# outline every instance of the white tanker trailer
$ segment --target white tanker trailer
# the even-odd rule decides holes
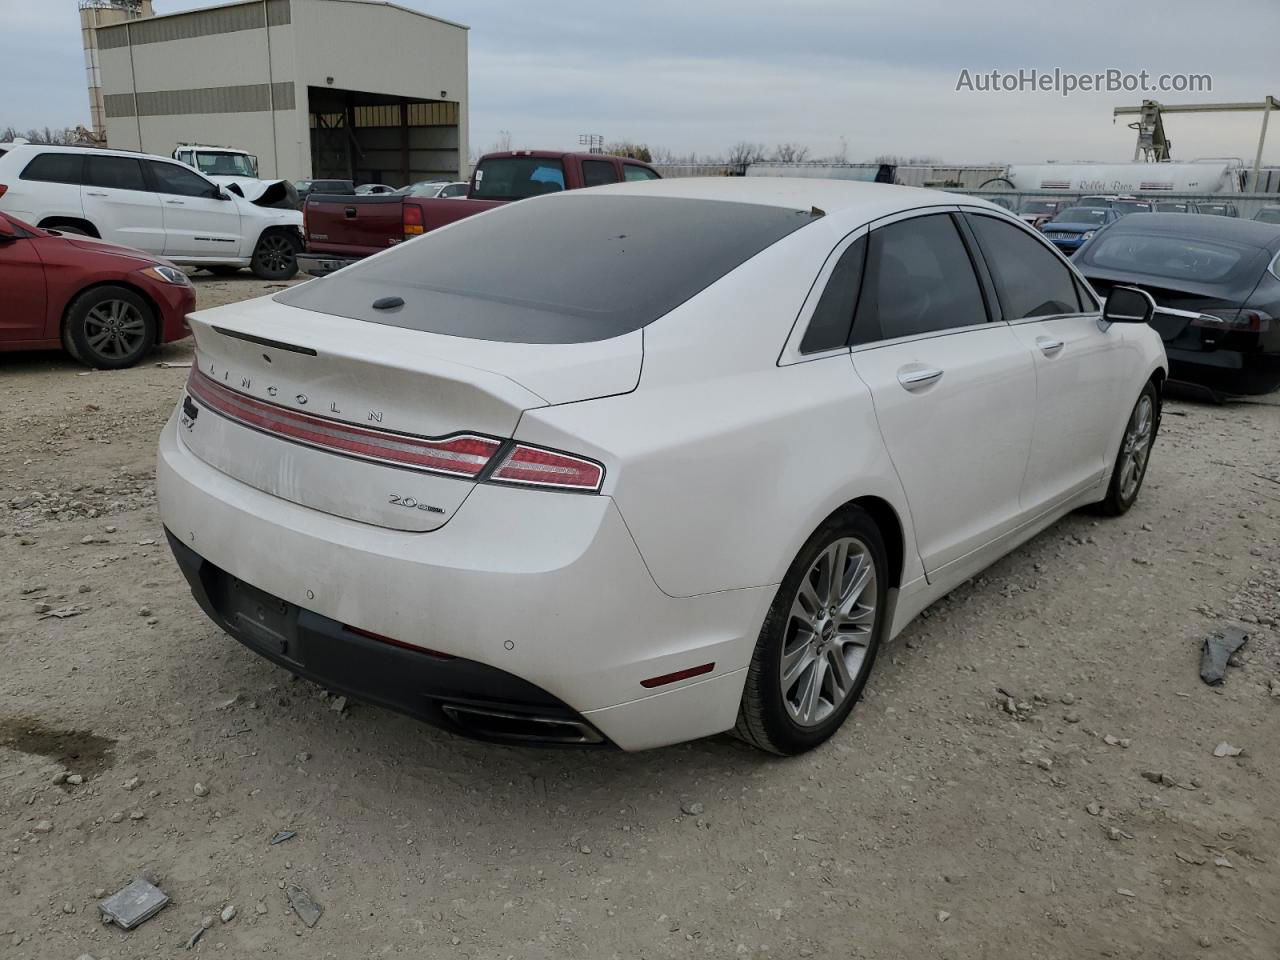
[[[1215,160],[1180,163],[1080,163],[1016,164],[1008,166],[1005,177],[987,183],[992,187],[1002,179],[1018,192],[1034,192],[1125,194],[1178,193],[1199,194],[1238,193],[1241,189],[1241,166],[1239,161],[1219,161]]]

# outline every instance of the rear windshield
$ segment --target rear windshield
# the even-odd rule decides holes
[[[1091,207],[1072,207],[1061,212],[1054,218],[1053,223],[1092,223],[1101,224],[1106,222],[1107,214],[1105,208]]]
[[[1254,219],[1260,222],[1274,224],[1280,224],[1280,209],[1264,209],[1257,214]]]
[[[1092,246],[1086,259],[1090,263],[1104,269],[1198,282],[1212,282],[1224,280],[1246,257],[1252,259],[1257,251],[1184,237],[1171,237],[1107,231]]]
[[[277,295],[277,301],[300,308],[423,331],[482,340],[530,343],[572,343],[602,340],[632,332],[658,319],[754,255],[812,220],[810,212],[745,203],[653,197],[574,194],[542,202],[517,203],[476,216],[407,242],[393,250]],[[403,307],[375,311],[371,303],[385,297],[402,297]]]
[[[496,200],[513,200],[566,190],[563,164],[559,159],[530,157],[490,158],[481,162],[474,173],[475,187],[472,198]]]
[[[1058,201],[1041,201],[1029,200],[1023,202],[1020,208],[1020,213],[1035,214],[1053,213],[1058,210],[1061,205]]]

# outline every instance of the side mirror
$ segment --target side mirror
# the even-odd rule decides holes
[[[1156,309],[1155,300],[1144,290],[1129,286],[1117,286],[1112,288],[1106,300],[1102,315],[1104,320],[1111,323],[1150,323]]]

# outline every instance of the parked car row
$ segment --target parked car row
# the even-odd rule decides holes
[[[274,207],[274,198],[254,202],[174,159],[99,148],[22,144],[0,153],[0,212],[43,229],[103,239],[181,264],[206,268],[221,273],[248,267],[261,279],[280,280],[295,276],[301,243],[299,211]]]

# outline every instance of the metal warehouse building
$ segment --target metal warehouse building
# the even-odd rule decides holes
[[[95,28],[107,146],[167,155],[181,142],[237,147],[257,155],[262,178],[338,178],[400,185],[422,179],[459,178],[467,173],[467,27],[376,0],[253,0],[181,13],[142,18]]]

